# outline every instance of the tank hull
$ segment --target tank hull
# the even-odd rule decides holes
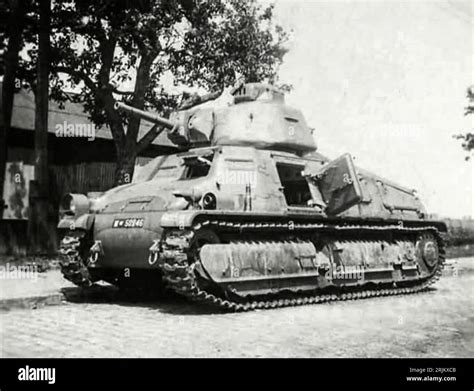
[[[75,227],[66,233],[60,247],[63,276],[78,285],[87,287],[102,279],[121,286],[144,285],[143,279],[134,276],[152,276],[151,285],[160,288],[164,287],[181,295],[222,309],[239,311],[390,294],[412,293],[424,290],[439,278],[444,262],[444,243],[440,233],[447,231],[444,223],[427,220],[425,209],[415,192],[355,166],[348,154],[332,161],[316,153],[303,154],[238,145],[225,145],[196,149],[156,159],[141,171],[136,182],[110,190],[91,204],[89,213],[72,217]],[[72,220],[65,220],[61,226],[68,228]],[[81,211],[86,206],[82,196]]]

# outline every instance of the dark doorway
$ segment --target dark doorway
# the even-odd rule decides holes
[[[307,180],[301,174],[304,168],[303,166],[286,164],[282,163],[277,163],[277,169],[284,193],[288,206],[308,207],[308,201],[311,200],[311,194]]]

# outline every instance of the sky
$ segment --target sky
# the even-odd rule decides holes
[[[310,126],[314,128],[319,151],[333,158],[350,151],[358,165],[408,187],[417,189],[429,212],[445,217],[474,217],[474,159],[469,162],[464,161],[466,154],[452,135],[473,128],[474,116],[464,116],[467,87],[474,84],[473,67],[474,46],[473,7],[472,2],[446,1],[330,1],[275,0],[275,18],[290,34],[289,48],[279,73],[281,82],[292,84],[293,90],[287,96],[287,103],[302,110]]]

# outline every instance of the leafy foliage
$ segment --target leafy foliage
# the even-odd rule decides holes
[[[474,150],[474,133],[470,132],[466,132],[465,134],[460,134],[453,136],[456,138],[462,140],[462,147],[465,151],[469,152]],[[467,97],[469,102],[467,107],[465,109],[465,115],[472,115],[474,112],[474,87],[472,86],[467,89]],[[471,158],[468,156],[466,156],[466,160],[469,160]]]
[[[214,14],[209,14],[206,7],[199,7],[192,11],[188,20],[190,27],[183,36],[180,49],[174,52],[170,60],[171,69],[180,82],[191,85],[196,84],[212,91],[217,90],[224,85],[229,85],[235,82],[235,72],[244,75],[247,81],[258,81],[264,77],[271,82],[276,82],[276,68],[285,53],[282,43],[287,38],[284,32],[278,25],[272,32],[272,7],[262,9],[247,1],[232,0],[225,3],[215,2]]]

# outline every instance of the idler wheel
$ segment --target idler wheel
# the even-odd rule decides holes
[[[424,234],[419,237],[417,244],[417,249],[420,256],[423,260],[427,267],[431,269],[435,267],[438,262],[439,256],[438,246],[434,236],[431,234]]]

